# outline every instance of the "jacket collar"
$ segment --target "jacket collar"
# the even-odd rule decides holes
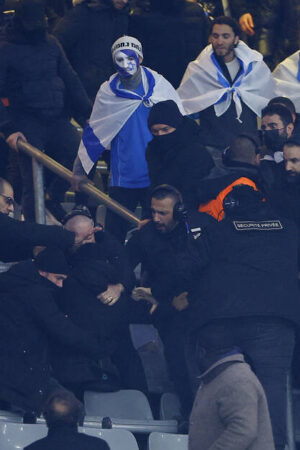
[[[236,354],[226,356],[222,358],[217,361],[204,372],[199,378],[204,384],[208,384],[210,382],[226,369],[227,367],[236,363],[245,363],[245,361],[244,356],[240,353],[234,353]]]

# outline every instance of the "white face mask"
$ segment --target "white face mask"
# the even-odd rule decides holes
[[[132,77],[137,71],[139,67],[139,60],[137,55],[134,51],[130,50],[127,50],[123,51],[119,51],[115,53],[114,58],[114,62],[118,71],[122,77]]]

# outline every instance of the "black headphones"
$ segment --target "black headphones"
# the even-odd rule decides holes
[[[178,199],[173,208],[173,219],[178,222],[183,221],[185,222],[187,219],[187,211],[185,207],[183,202],[181,193],[173,186],[166,184],[161,184],[163,185],[156,186],[151,192],[151,200],[154,196],[155,198],[158,193],[165,194],[172,194],[172,196],[174,196]]]

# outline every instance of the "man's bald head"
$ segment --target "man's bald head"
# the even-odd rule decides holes
[[[76,235],[77,247],[86,243],[95,243],[95,228],[93,219],[88,217],[84,215],[76,215],[65,222],[64,227],[66,230],[74,232]]]
[[[74,396],[74,394],[68,391],[58,391],[51,395],[48,399],[45,404],[43,408],[43,414],[45,418],[47,425],[49,428],[55,424],[59,423],[63,423],[71,425],[76,425],[80,422],[83,417],[83,406],[81,402]]]

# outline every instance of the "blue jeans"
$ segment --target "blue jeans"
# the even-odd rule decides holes
[[[295,336],[295,331],[292,323],[278,318],[266,317],[243,317],[245,318],[225,319],[220,319],[212,322],[204,327],[216,336],[219,336],[221,341],[228,333],[232,336],[234,344],[240,348],[263,386],[267,398],[272,425],[276,450],[284,450],[286,441],[286,385],[287,375],[290,369],[293,355]]]

